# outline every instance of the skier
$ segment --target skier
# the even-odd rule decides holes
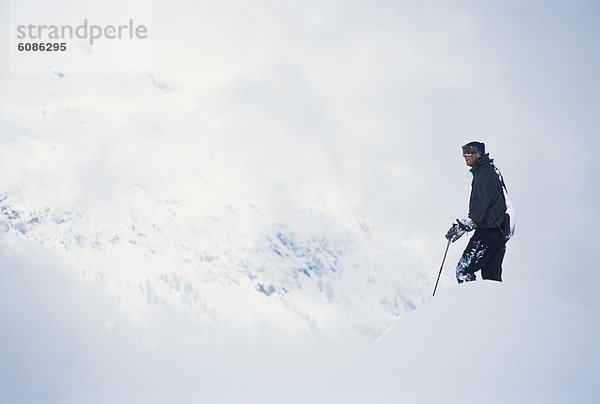
[[[506,242],[514,233],[514,217],[502,176],[489,157],[485,152],[485,143],[474,141],[462,146],[462,152],[467,166],[471,167],[472,179],[468,216],[462,219],[458,219],[447,232],[446,238],[452,242],[458,240],[462,235],[471,230],[475,231],[461,257],[456,269],[456,276],[458,283],[476,280],[475,272],[481,270],[481,278],[502,282],[502,263],[506,249]]]

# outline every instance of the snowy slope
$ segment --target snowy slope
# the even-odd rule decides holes
[[[600,341],[600,321],[596,313],[586,308],[548,297],[524,285],[499,284],[492,282],[478,282],[455,287],[437,296],[383,336],[367,350],[322,382],[318,394],[305,401],[326,403],[596,403],[600,397]]]
[[[33,243],[18,242],[10,249],[2,242],[0,252],[0,317],[3,327],[0,337],[0,403],[134,403],[199,402],[214,403],[265,402],[263,397],[278,395],[300,382],[313,381],[335,362],[335,353],[321,340],[272,328],[254,332],[242,331],[225,335],[205,336],[205,326],[191,321],[186,314],[168,305],[138,311],[139,317],[132,318],[112,295],[107,294],[102,285],[82,283],[72,271],[66,271],[60,257]]]
[[[136,403],[193,402],[234,404],[443,403],[596,403],[600,392],[597,382],[600,376],[600,324],[595,313],[585,308],[548,297],[525,286],[481,282],[455,287],[440,293],[349,361],[338,348],[345,338],[329,341],[270,328],[254,333],[244,332],[211,338],[202,335],[202,328],[172,308],[143,311],[146,322],[141,326],[119,310],[119,304],[97,284],[84,285],[71,273],[60,270],[60,258],[30,244],[20,244],[21,253],[0,253],[0,316],[7,327],[0,335],[0,402],[21,403],[39,402]]]

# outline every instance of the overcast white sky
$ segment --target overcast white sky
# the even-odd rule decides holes
[[[17,210],[77,211],[82,219],[78,231],[103,231],[119,218],[124,201],[139,212],[156,214],[147,226],[164,219],[169,210],[153,202],[176,201],[183,234],[207,238],[206,250],[224,254],[254,244],[265,229],[282,222],[294,231],[337,241],[351,239],[359,252],[354,270],[338,287],[374,294],[356,316],[375,317],[368,304],[382,300],[377,291],[389,292],[400,278],[411,290],[393,291],[397,296],[429,296],[445,245],[444,235],[451,222],[467,213],[470,180],[459,146],[471,140],[482,140],[504,174],[517,215],[517,234],[509,243],[504,268],[506,281],[536,286],[555,295],[598,309],[599,164],[595,153],[599,145],[600,54],[598,50],[600,1],[548,1],[214,0],[136,1],[140,8],[122,8],[123,2],[54,1],[32,13],[43,24],[62,23],[61,18],[110,21],[149,17],[150,66],[138,74],[81,74],[67,54],[42,65],[43,74],[11,74],[8,48],[13,42],[8,11],[35,9],[37,1],[0,1],[0,195],[7,194]],[[113,340],[98,332],[98,324],[120,317],[114,297],[102,295],[97,286],[81,286],[79,268],[57,274],[52,255],[42,248],[0,241],[1,317],[14,326],[4,334],[1,371],[17,398],[23,389],[59,396],[81,381],[70,397],[89,394],[88,387],[109,395],[112,386],[95,384],[100,374],[125,392],[137,383],[169,396],[154,380],[166,380],[166,386],[202,388],[178,373],[194,374],[212,347],[197,348],[191,356],[187,347],[199,346],[194,324],[174,319],[172,328],[159,313],[147,328],[123,321]],[[266,364],[278,370],[279,353],[291,353],[293,360],[319,360],[296,370],[308,372],[321,367],[320,340],[307,356],[282,343]],[[440,289],[454,286],[454,267],[466,242],[466,237],[451,247]],[[211,376],[203,382],[225,392],[229,367],[212,376],[221,359],[217,354],[204,368]],[[111,56],[103,62],[127,61],[122,48],[91,48],[73,41],[79,51]],[[233,377],[242,380],[263,357],[241,357],[249,363],[234,369]],[[164,350],[130,350],[140,335]],[[122,352],[126,352],[132,375],[118,380]],[[148,275],[142,269],[121,264],[143,283]],[[167,244],[180,236],[177,229],[164,235]],[[364,284],[372,272],[379,277],[375,286]],[[174,370],[157,369],[166,357]],[[236,345],[224,343],[223,356]],[[328,312],[314,303],[314,313]],[[47,360],[38,367],[39,351]],[[69,375],[82,375],[71,384]],[[71,340],[81,343],[73,352]],[[195,226],[203,232],[187,232]]]
[[[97,201],[125,191],[132,181],[141,181],[161,193],[168,189],[179,197],[205,199],[208,191],[216,206],[249,199],[268,213],[273,221],[287,221],[293,212],[321,210],[343,222],[357,217],[373,226],[385,240],[412,240],[434,261],[442,254],[444,231],[454,219],[466,213],[470,179],[460,155],[460,146],[469,140],[483,140],[505,176],[518,216],[517,236],[508,247],[505,276],[551,278],[554,286],[574,281],[579,287],[595,278],[599,196],[597,171],[599,71],[597,46],[600,5],[593,1],[427,1],[189,1],[151,2],[150,40],[153,66],[143,75],[69,75],[68,66],[48,66],[48,74],[9,75],[5,59],[0,78],[0,112],[4,129],[3,186],[9,191],[19,185],[31,204],[62,203],[82,194]],[[34,146],[14,146],[22,140],[13,129],[20,126],[62,151],[60,158]],[[209,191],[190,186],[194,173],[201,173],[212,186]],[[463,246],[458,244],[451,251],[451,268]],[[128,19],[116,7],[109,14]],[[47,21],[60,20],[60,8]]]

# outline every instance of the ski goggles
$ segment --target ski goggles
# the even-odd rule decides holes
[[[476,154],[480,154],[478,149],[476,147],[472,146],[463,146],[462,148],[462,152],[463,156],[468,156]]]

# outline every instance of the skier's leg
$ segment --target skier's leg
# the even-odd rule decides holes
[[[470,240],[456,268],[456,275],[458,283],[461,283],[476,280],[475,272],[482,270],[482,279],[489,279],[501,281],[502,268],[501,267],[505,251],[505,240],[500,230],[496,228],[478,228]]]
[[[497,250],[486,265],[482,268],[481,273],[482,278],[488,280],[492,280],[502,282],[502,263],[506,249],[504,245],[503,247]]]
[[[500,231],[491,236],[488,242],[490,245],[488,249],[489,253],[489,257],[485,257],[486,259],[481,269],[481,274],[483,279],[493,280],[501,282],[502,280],[502,264],[506,249],[506,244],[503,236]]]
[[[476,280],[475,272],[477,269],[477,263],[478,259],[481,254],[481,241],[476,230],[476,233],[472,236],[459,261],[456,268],[456,278],[458,283],[468,282]]]

